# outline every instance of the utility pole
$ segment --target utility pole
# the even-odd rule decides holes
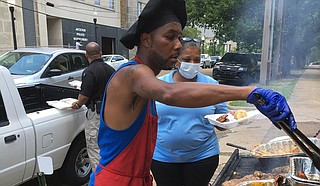
[[[260,84],[263,85],[269,85],[269,79],[268,79],[270,71],[269,51],[270,43],[271,20],[272,4],[272,0],[265,0],[265,5],[264,24],[263,32],[262,51],[261,59],[260,76]]]
[[[96,22],[97,24],[97,18],[93,18],[94,28],[94,34],[95,42],[97,42],[97,27]]]
[[[267,74],[267,79],[270,80],[272,75],[273,61],[273,43],[274,31],[274,27],[275,11],[275,0],[272,0],[272,6],[271,15],[270,32],[270,38],[269,43],[270,41],[269,52],[269,58],[268,65],[269,63]]]
[[[11,15],[12,31],[13,36],[13,40],[14,50],[18,49],[17,48],[17,41],[16,36],[15,23],[14,10],[14,6],[9,6],[9,8]]]
[[[278,6],[277,17],[277,21],[279,24],[279,35],[276,47],[275,49],[274,62],[272,70],[272,80],[274,80],[278,78],[279,69],[280,59],[280,55],[281,55],[280,51],[282,47],[282,40],[283,32],[282,34],[283,26],[283,16],[284,4],[284,0],[278,0]]]

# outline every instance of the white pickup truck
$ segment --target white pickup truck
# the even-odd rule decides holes
[[[45,101],[55,100],[59,100],[63,98],[77,98],[78,90],[71,88],[40,84],[21,87],[17,88],[11,75],[5,67],[0,66],[0,163],[0,185],[5,186],[18,185],[35,177],[39,171],[38,161],[38,157],[51,157],[52,160],[53,170],[60,170],[64,172],[66,183],[73,185],[81,185],[87,182],[89,178],[91,169],[85,145],[84,126],[86,108],[84,107],[78,110],[68,109],[60,110],[49,106]]]

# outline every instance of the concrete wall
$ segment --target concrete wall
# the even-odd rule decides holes
[[[0,54],[5,53],[3,52],[11,50],[14,48],[13,41],[11,14],[9,10],[9,6],[10,6],[9,1],[7,3],[4,2],[0,2]],[[18,7],[14,7],[15,27],[16,31],[17,45],[18,47],[25,46],[24,33],[23,22],[22,9]],[[16,5],[22,6],[21,5],[21,2],[16,2],[16,3],[20,3]],[[12,3],[14,3],[13,1],[10,1]]]
[[[48,45],[52,47],[63,47],[62,32],[62,23],[61,19],[57,18],[48,18],[47,21],[48,39]]]
[[[106,25],[120,28],[121,24],[120,17],[120,4],[118,0],[114,0],[114,9],[108,8],[108,0],[100,0],[100,6],[94,4],[94,0],[75,1],[73,0],[50,0],[50,2],[54,4],[54,7],[45,6],[46,14],[51,16],[80,21],[84,22],[93,23],[93,18],[97,18],[97,24]]]

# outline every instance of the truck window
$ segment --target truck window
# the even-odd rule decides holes
[[[4,104],[1,92],[0,93],[0,127],[6,126],[10,124],[9,123],[6,112],[4,105]]]

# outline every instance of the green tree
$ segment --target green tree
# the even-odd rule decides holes
[[[312,47],[310,51],[310,62],[320,62],[320,50],[319,48],[315,46],[316,47]]]
[[[215,37],[222,43],[232,40],[238,43],[238,51],[245,52],[261,52],[262,44],[263,30],[264,10],[265,0],[186,0],[187,4],[188,20],[188,25],[209,28],[215,30]],[[279,23],[275,23],[274,42],[273,49],[277,45],[281,44],[280,70],[284,76],[290,75],[291,63],[292,55],[295,60],[294,68],[301,68],[306,64],[305,59],[312,54],[312,59],[316,61],[315,48],[320,48],[320,0],[284,0],[283,29],[279,30]],[[282,34],[281,43],[277,43],[280,31]],[[222,45],[216,47],[222,49]],[[277,6],[277,1],[275,1]]]
[[[243,43],[238,50],[241,51],[253,52],[257,52],[261,51],[262,39],[262,33],[264,4],[264,0],[214,0],[216,1],[208,0],[187,0],[188,24],[193,26],[196,25],[200,27],[210,28],[215,30],[215,38],[223,42],[228,40],[232,40],[238,43]]]
[[[199,38],[200,40],[201,35],[201,31],[194,27],[186,26],[183,31],[183,37],[195,38]]]
[[[263,30],[264,10],[265,0],[186,0],[187,4],[188,20],[188,25],[209,28],[215,30],[215,37],[222,43],[232,40],[238,43],[238,51],[245,52],[261,52],[262,44]],[[292,55],[295,60],[294,68],[299,68],[304,67],[306,58],[311,55],[313,60],[317,55],[314,54],[316,48],[320,48],[320,1],[312,0],[284,0],[283,30],[279,30],[279,24],[275,22],[274,43],[273,49],[276,45],[281,44],[280,70],[284,76],[290,75],[291,63]],[[282,35],[281,43],[277,43],[280,31]],[[216,48],[221,48],[221,45]],[[277,6],[277,1],[275,1]]]

